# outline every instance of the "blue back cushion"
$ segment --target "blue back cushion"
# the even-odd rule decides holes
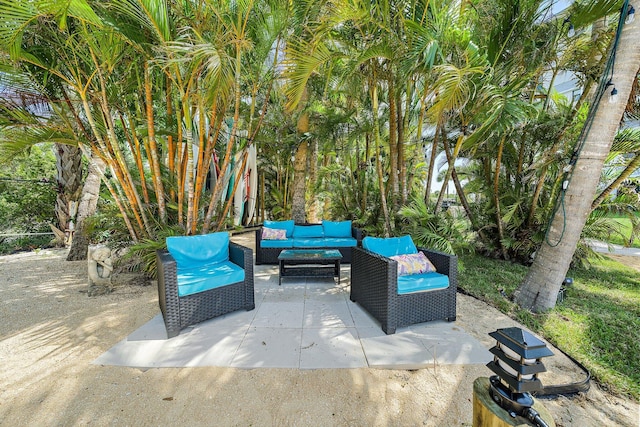
[[[223,262],[229,260],[229,232],[217,232],[204,235],[182,236],[174,236],[166,238],[167,249],[176,261],[179,268],[188,268],[199,267],[208,264]]]
[[[417,249],[410,236],[406,235],[401,237],[379,238],[367,236],[362,241],[363,248],[383,256],[388,257],[399,255],[417,253]]]
[[[343,237],[352,237],[352,233],[351,231],[352,225],[352,221],[343,221],[335,222],[331,221],[323,220],[322,225],[324,232],[324,237],[334,237],[338,238]]]
[[[265,220],[263,224],[264,227],[271,228],[282,229],[286,230],[286,237],[288,238],[292,237],[294,229],[294,224],[295,226],[294,220],[277,221],[273,221]]]
[[[324,237],[324,234],[322,225],[294,225],[293,236],[295,238],[320,238]]]

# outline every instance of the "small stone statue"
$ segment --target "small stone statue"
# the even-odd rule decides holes
[[[105,294],[112,291],[111,278],[111,274],[113,270],[113,266],[112,251],[108,247],[99,245],[100,246],[89,246],[87,260],[88,258],[88,277],[89,287],[88,296],[95,296]]]

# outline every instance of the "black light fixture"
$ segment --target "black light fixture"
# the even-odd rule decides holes
[[[626,18],[625,21],[626,24],[629,24],[633,22],[635,18],[635,8],[631,5],[629,5],[628,13]]]
[[[527,419],[539,427],[549,427],[533,407],[534,402],[530,392],[534,392],[542,389],[542,384],[538,378],[538,374],[547,370],[539,359],[554,355],[543,342],[532,334],[517,327],[499,329],[488,334],[498,342],[490,351],[494,356],[494,360],[488,363],[487,367],[497,375],[490,377],[490,397],[513,417],[521,416]]]
[[[617,102],[618,96],[618,92],[616,88],[614,86],[610,93],[609,100],[610,103],[614,103]]]
[[[563,282],[558,293],[557,299],[557,303],[562,303],[564,300],[566,296],[566,292],[567,288],[573,285],[573,279],[569,277],[566,277]]]
[[[567,37],[572,38],[575,34],[575,29],[569,17],[566,17],[563,22],[562,24],[562,28],[564,28],[568,24]]]

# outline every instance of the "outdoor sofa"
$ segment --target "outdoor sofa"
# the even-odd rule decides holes
[[[343,257],[341,263],[350,263],[352,258],[352,249],[360,244],[363,234],[361,230],[353,226],[351,221],[331,221],[323,220],[321,224],[297,224],[292,220],[284,221],[265,221],[262,227],[256,230],[255,236],[256,264],[278,264],[278,256],[283,249],[336,249],[340,251]]]
[[[365,237],[362,241],[362,247],[354,248],[351,266],[351,276],[350,299],[361,306],[380,322],[382,330],[387,334],[394,334],[397,328],[435,320],[456,321],[457,257],[447,254],[423,248],[416,248],[410,236],[390,238]],[[424,262],[419,252],[426,256],[427,263]]]
[[[157,250],[157,264],[159,303],[166,329],[168,338],[176,337],[182,328],[231,312],[243,309],[248,311],[255,308],[254,295],[253,253],[251,249],[230,241],[227,231],[202,235],[167,237],[167,250]]]

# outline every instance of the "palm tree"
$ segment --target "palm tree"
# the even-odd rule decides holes
[[[121,213],[132,240],[154,236],[156,229],[174,221],[185,226],[187,234],[222,227],[231,203],[223,193],[224,181],[219,179],[211,192],[204,192],[206,178],[214,165],[218,172],[229,170],[234,153],[255,138],[264,117],[275,72],[276,59],[268,60],[272,47],[284,28],[280,2],[270,1],[241,3],[215,2],[197,4],[169,3],[163,0],[130,0],[97,3],[36,1],[15,9],[12,2],[2,0],[0,4],[0,15],[6,24],[0,31],[0,46],[24,70],[38,70],[63,91],[70,110],[68,122],[78,141],[85,145],[87,156],[103,159],[107,167],[102,179]],[[242,92],[249,87],[252,106],[263,99],[263,108],[252,108],[249,117],[241,116],[247,98]],[[248,141],[237,141],[236,136],[243,127],[250,132]],[[242,175],[242,167],[237,167],[232,173]],[[177,32],[178,25],[186,25],[183,31]],[[221,162],[213,165],[215,155]]]
[[[575,162],[570,173],[566,178],[556,212],[551,221],[546,238],[536,255],[534,262],[515,295],[516,300],[521,306],[536,312],[547,310],[555,306],[558,292],[570,265],[575,249],[593,202],[604,161],[611,148],[640,67],[640,53],[636,42],[640,36],[640,25],[636,22],[624,25],[629,3],[625,2],[621,12],[618,35],[615,40],[609,59],[607,73],[603,75],[597,96],[590,112],[591,119],[587,123]],[[610,81],[614,83],[619,96],[618,101],[608,104],[606,91],[611,89],[606,84]]]

